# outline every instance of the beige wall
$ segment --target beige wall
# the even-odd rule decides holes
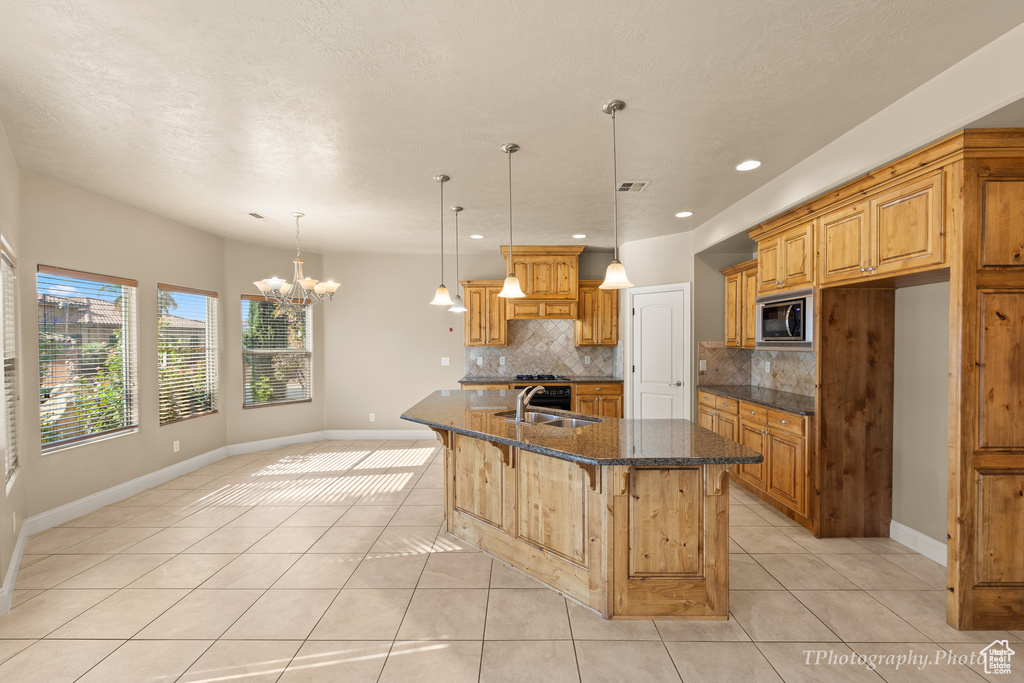
[[[623,243],[620,248],[620,259],[626,268],[629,279],[635,286],[645,286],[689,282],[693,280],[693,256],[691,248],[691,232]]]
[[[0,478],[0,586],[3,585],[26,512],[26,490],[23,466],[6,486]],[[0,234],[14,250],[16,256],[20,256],[20,238],[19,197],[20,175],[2,125],[0,125]],[[4,462],[4,456],[0,449],[0,463]],[[19,393],[24,397],[24,383]],[[1,472],[4,465],[0,464]]]
[[[949,283],[933,284],[896,290],[896,314],[893,461],[893,520],[944,543],[946,538],[948,413],[947,409],[948,381]]]

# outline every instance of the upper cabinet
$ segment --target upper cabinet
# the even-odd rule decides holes
[[[529,300],[578,300],[579,256],[584,246],[513,246],[511,264],[508,246],[501,246],[501,252],[505,258],[508,272],[514,273],[519,280],[523,291]]]
[[[598,288],[602,281],[579,281],[579,316],[575,325],[575,346],[614,346],[618,344],[619,290],[603,290]]]
[[[939,171],[880,192],[860,201],[824,214],[820,219],[819,244],[820,263],[819,284],[856,281],[879,276],[889,276],[937,267],[944,263],[942,172]]]
[[[759,259],[754,259],[720,271],[726,277],[725,286],[726,310],[725,315],[725,341],[727,347],[746,348],[754,348],[756,337],[756,298],[758,294],[759,272]]]
[[[467,311],[464,315],[465,323],[465,346],[507,346],[507,324],[505,300],[497,296],[502,289],[503,281],[463,281],[464,299]]]
[[[780,232],[774,231],[764,236],[755,237],[758,244],[758,291],[762,294],[809,286],[814,282],[814,238],[816,221],[812,220],[795,225]]]

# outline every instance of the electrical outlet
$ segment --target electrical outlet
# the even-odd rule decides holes
[[[589,356],[585,356],[584,359],[584,364],[586,365],[590,365],[591,363],[591,357]]]
[[[770,374],[771,370],[771,362],[769,361],[765,361],[765,372],[769,374]]]
[[[369,413],[369,420],[370,422],[374,422],[375,420],[375,414],[373,413]]]
[[[700,360],[699,363],[699,371],[703,371],[702,372],[707,370],[707,364],[706,360]]]
[[[476,363],[478,366],[482,366],[483,362],[483,358],[481,357],[477,357],[476,359]]]
[[[444,366],[449,366],[450,364],[450,357],[446,356],[442,357],[441,358],[441,365]]]
[[[499,357],[499,364],[500,366],[504,366],[505,364],[505,358],[506,357],[503,356]]]
[[[179,440],[175,440],[174,442],[173,440],[173,452],[176,452],[175,453],[180,451],[180,442]]]

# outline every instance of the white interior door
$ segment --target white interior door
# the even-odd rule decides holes
[[[683,418],[688,416],[687,398],[690,389],[687,385],[689,372],[687,290],[679,288],[666,291],[632,293],[632,333],[631,337],[632,395],[632,418],[637,419],[660,419]]]

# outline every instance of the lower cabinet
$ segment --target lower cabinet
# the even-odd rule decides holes
[[[623,418],[623,402],[622,383],[588,384],[575,384],[573,392],[573,411],[580,414],[602,417]]]
[[[704,392],[699,392],[698,421],[699,425],[731,440],[740,442],[739,428],[738,403],[735,399],[727,398]]]

